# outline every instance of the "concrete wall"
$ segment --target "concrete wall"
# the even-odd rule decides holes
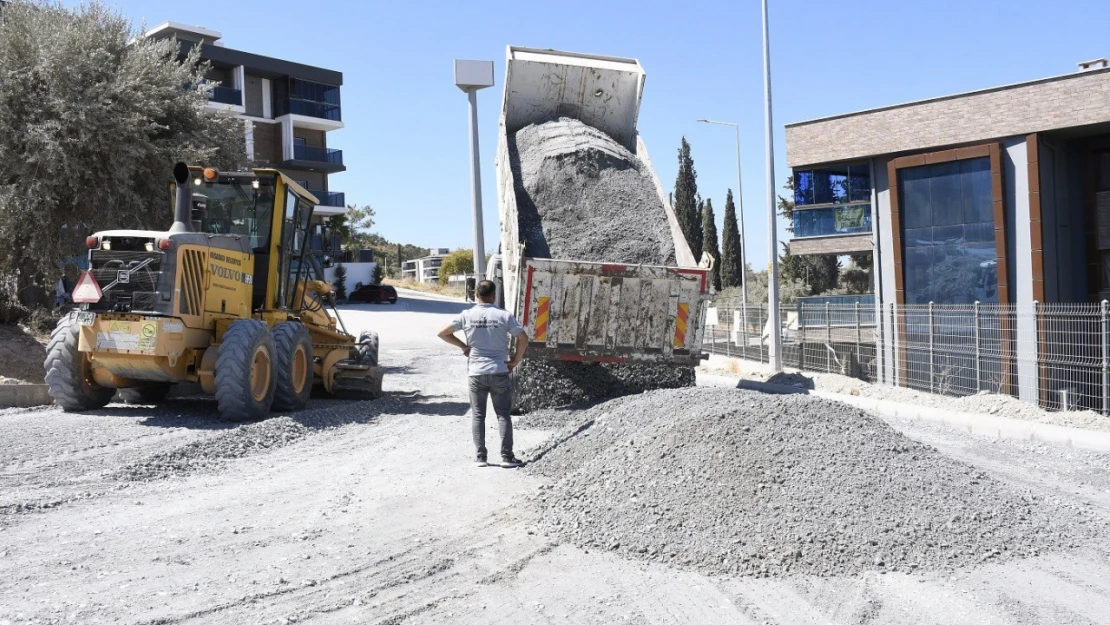
[[[245,77],[244,102],[246,111],[246,115],[256,117],[264,117],[263,112],[263,101],[262,78],[248,74]]]
[[[1110,69],[1100,69],[1027,83],[812,121],[787,125],[786,130],[788,166],[795,167],[976,142],[993,138],[1024,135],[1035,132],[1110,122]]]
[[[1029,196],[1028,154],[1026,138],[1022,136],[1004,140],[1001,155],[1006,216],[1008,275],[1011,296],[1018,312],[1015,330],[1015,356],[1017,360],[1017,382],[1020,399],[1034,404],[1039,401],[1037,359],[1037,324],[1032,314],[1033,286],[1032,241],[1030,227],[1031,218]]]
[[[294,137],[303,137],[307,146],[324,148],[327,147],[325,131],[302,128],[298,127],[294,127]]]
[[[369,285],[372,281],[372,274],[377,263],[371,262],[369,263],[342,263],[347,270],[347,276],[345,281],[347,294],[351,293],[358,282]],[[325,278],[334,284],[334,277],[335,265],[325,269]]]
[[[878,275],[875,280],[878,288],[876,298],[880,307],[881,330],[883,339],[883,380],[892,384],[896,379],[896,368],[894,342],[890,339],[894,336],[894,326],[890,314],[890,304],[896,302],[896,291],[893,246],[893,234],[890,217],[891,205],[888,177],[888,158],[877,158],[872,160],[872,173],[874,205],[873,212],[873,226],[876,237],[878,258],[875,264]]]
[[[282,161],[281,142],[281,124],[275,124],[255,122],[254,130],[255,160],[265,163],[278,163]]]

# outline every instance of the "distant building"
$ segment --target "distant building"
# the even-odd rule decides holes
[[[401,275],[403,279],[410,279],[423,283],[430,283],[437,282],[439,278],[439,270],[445,257],[450,253],[450,248],[433,248],[431,254],[422,258],[405,261],[402,265]]]

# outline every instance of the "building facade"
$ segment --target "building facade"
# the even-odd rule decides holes
[[[449,248],[433,248],[428,256],[402,262],[401,275],[402,279],[408,279],[423,283],[433,283],[439,281],[439,270],[445,257],[450,254]]]
[[[275,167],[316,195],[320,202],[315,212],[318,218],[344,213],[346,204],[345,193],[332,188],[328,175],[345,171],[342,150],[330,147],[329,133],[343,128],[340,91],[344,78],[340,72],[255,54],[226,47],[219,32],[205,28],[172,22],[164,22],[148,30],[144,36],[178,40],[183,55],[198,47],[201,58],[212,64],[207,78],[217,84],[209,95],[209,108],[214,112],[233,115],[242,120],[247,154],[257,167]]]
[[[999,355],[993,387],[1033,402],[1052,405],[1058,392],[1069,391],[1089,398],[1088,407],[1107,411],[1107,380],[1053,372],[1053,361],[1081,360],[1091,355],[1058,353],[1060,349],[1081,350],[1088,339],[1085,321],[1062,330],[1045,321],[1042,311],[1075,305],[1097,306],[1110,297],[1110,66],[1102,59],[1080,64],[1079,71],[1056,77],[791,124],[786,127],[787,161],[793,173],[795,200],[791,254],[874,253],[875,308],[881,377],[902,384],[935,386],[938,355],[958,369],[975,368],[971,392],[982,386],[981,335],[989,334]],[[928,306],[929,365],[913,364],[914,333],[927,326],[908,322],[902,312]],[[935,349],[936,337],[947,332],[967,345],[976,340],[975,362],[949,358]],[[985,327],[980,324],[982,307],[1004,311]],[[961,312],[948,315],[945,327],[934,320],[938,306]]]

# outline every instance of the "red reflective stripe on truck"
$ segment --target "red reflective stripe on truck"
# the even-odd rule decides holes
[[[677,273],[681,274],[696,275],[700,275],[701,281],[701,292],[705,293],[707,289],[707,280],[708,270],[694,269],[678,269]]]
[[[526,288],[523,319],[522,325],[527,326],[529,322],[529,314],[534,267],[530,266],[528,268],[528,275],[526,284]]]

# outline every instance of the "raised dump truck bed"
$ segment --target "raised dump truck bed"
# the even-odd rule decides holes
[[[707,269],[697,266],[636,127],[645,78],[641,65],[632,59],[509,46],[496,162],[502,250],[491,264],[490,273],[500,279],[502,304],[525,324],[532,342],[527,356],[535,358],[595,362],[647,362],[693,364],[704,358],[701,348],[703,325],[708,302]],[[571,117],[601,131],[634,154],[651,180],[664,210],[662,228],[673,238],[676,266],[609,262],[604,258],[538,258],[530,255],[520,229],[517,190],[523,188],[511,163],[510,139],[519,129],[558,117]]]

